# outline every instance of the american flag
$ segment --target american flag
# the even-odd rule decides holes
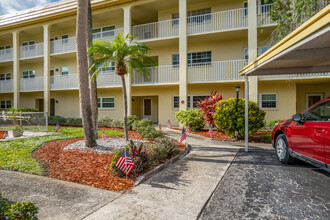
[[[168,119],[167,126],[168,128],[172,128],[171,123],[170,119],[169,121]]]
[[[187,136],[186,135],[185,128],[183,127],[181,136],[179,142],[180,143],[184,140],[185,140]]]
[[[209,131],[208,132],[208,133],[211,138],[213,138],[213,128],[211,124]]]
[[[186,131],[188,134],[189,130],[189,123],[187,123],[186,127]]]
[[[102,134],[102,138],[104,139],[108,138],[107,137],[104,130],[103,130]]]
[[[5,139],[8,137],[8,131],[6,131],[3,136],[2,138]]]
[[[56,128],[55,132],[58,132],[60,128],[60,126],[58,122],[57,121]]]
[[[40,125],[38,123],[38,128],[40,131]]]
[[[130,156],[126,149],[124,149],[124,150],[121,154],[121,155],[118,159],[115,165],[118,168],[124,172],[127,176],[129,175],[131,171],[134,166],[134,163],[130,157]]]
[[[159,124],[159,131],[163,130],[162,129],[162,127],[160,123]]]

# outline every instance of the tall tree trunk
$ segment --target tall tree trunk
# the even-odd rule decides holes
[[[127,105],[127,93],[126,88],[125,75],[121,75],[123,91],[124,105],[124,127],[125,137],[126,141],[130,140],[128,138],[128,132],[127,115],[128,108]]]
[[[95,131],[95,137],[97,140],[98,136],[98,110],[97,91],[97,83],[96,78],[94,82],[93,83],[92,75],[91,73],[90,78],[90,99],[91,103],[92,119]],[[93,24],[92,17],[91,0],[88,0],[88,22],[87,47],[90,47],[93,41]],[[88,66],[89,66],[93,63],[93,59],[92,56],[89,56],[88,59]],[[96,70],[94,69],[93,68],[92,73]]]
[[[92,147],[96,146],[96,142],[93,123],[92,118],[90,101],[89,86],[89,80],[87,54],[87,29],[88,7],[88,1],[84,0],[76,0],[78,1],[76,33],[77,45],[76,43],[77,57],[77,67],[79,78],[79,90],[80,106],[82,114],[82,119],[85,137],[86,139],[86,147]]]

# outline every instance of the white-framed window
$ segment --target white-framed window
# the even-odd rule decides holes
[[[101,73],[111,73],[115,72],[115,62],[109,62],[101,69]]]
[[[189,95],[188,97],[187,95],[187,108],[197,108],[197,104],[200,100],[204,100],[207,96],[208,95],[192,95],[194,96]],[[173,96],[173,109],[178,109],[180,104],[179,96]]]
[[[113,25],[109,26],[101,27],[93,29],[93,39],[97,39],[102,38],[111,37],[115,35],[115,25]]]
[[[68,34],[65,34],[61,35],[61,38],[62,44],[68,44],[68,40],[69,36]]]
[[[35,41],[33,40],[29,41],[27,41],[22,43],[23,49],[24,50],[34,50],[35,48]]]
[[[68,66],[65,66],[61,67],[61,76],[68,76],[69,72]]]
[[[10,80],[11,78],[11,73],[4,73],[0,74],[0,80]]]
[[[259,94],[259,104],[260,108],[265,109],[276,109],[277,107],[277,94],[275,93],[261,93],[263,94]]]
[[[257,55],[258,57],[268,50],[269,48],[270,50],[271,46],[259,46],[261,47],[257,47]],[[249,58],[248,53],[248,48],[244,48],[244,58],[247,62]]]
[[[180,104],[180,101],[179,96],[173,96],[173,103],[172,108],[174,109],[178,109]],[[191,101],[190,103],[191,97],[189,96],[187,96],[187,107],[190,108],[190,105]]]
[[[179,65],[179,54],[173,54],[172,57],[172,65],[178,67]]]
[[[22,76],[23,79],[28,79],[35,78],[35,70],[25,70],[27,71],[23,71]]]
[[[212,52],[210,51],[206,51],[204,52],[200,52],[188,53],[187,59],[188,65],[188,66],[205,65],[210,65],[212,61]],[[177,66],[179,65],[179,56],[178,54],[174,54],[173,56],[172,54],[172,65]]]
[[[0,108],[3,109],[8,109],[12,107],[12,101],[10,100],[1,100],[0,103]]]
[[[115,107],[115,98],[113,97],[101,97],[103,98],[98,98],[98,108],[105,109],[114,109]]]

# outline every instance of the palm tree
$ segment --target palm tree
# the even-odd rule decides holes
[[[77,66],[79,78],[79,91],[80,105],[81,109],[84,132],[86,140],[86,147],[92,147],[96,146],[96,139],[92,119],[92,115],[90,102],[89,85],[89,79],[87,57],[87,31],[88,5],[88,1],[84,0],[78,0],[77,19],[77,32],[76,30],[77,42],[76,46],[77,52]]]
[[[143,75],[148,79],[149,78],[148,69],[149,66],[154,66],[156,65],[155,61],[151,58],[146,55],[150,52],[150,48],[146,45],[142,43],[138,42],[129,35],[124,36],[121,32],[116,37],[112,42],[104,41],[99,41],[93,42],[92,46],[88,50],[89,55],[93,56],[94,61],[93,65],[90,66],[90,70],[94,68],[97,70],[93,74],[93,81],[97,76],[98,72],[109,62],[115,62],[116,74],[120,76],[122,81],[123,94],[124,102],[124,123],[125,137],[127,141],[128,139],[127,114],[127,97],[126,88],[125,75],[132,72],[133,68],[139,73]]]

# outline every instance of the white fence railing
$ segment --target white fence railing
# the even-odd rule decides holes
[[[148,68],[149,75],[149,79],[136,71],[134,71],[132,78],[132,83],[133,85],[146,84],[165,84],[178,83],[179,81],[179,66],[168,65],[166,66],[159,66],[152,68],[153,67]]]
[[[139,40],[146,40],[155,39],[168,38],[178,36],[179,32],[179,19],[170,19],[172,20],[167,20],[156,22],[146,24],[138,25],[132,27],[132,31],[133,37],[138,39]]]
[[[13,92],[13,81],[12,79],[10,80],[0,80],[0,92]]]
[[[38,57],[43,56],[44,44],[42,43],[37,44],[24,46],[22,46],[20,48],[20,58],[25,58]]]
[[[247,27],[248,22],[248,18],[246,12],[247,9],[240,8],[242,9],[236,9],[223,11],[212,13],[201,15],[188,17],[187,21],[188,25],[188,34],[191,34],[207,32],[212,32],[226,30],[243,28]]]
[[[226,61],[219,61],[202,64],[198,64],[191,66],[188,67],[188,82],[205,82],[209,81],[213,82],[215,81],[230,80],[236,80],[241,79],[243,78],[239,76],[239,71],[246,65],[246,61],[244,60],[230,60]]]
[[[72,37],[70,38],[57,40],[50,42],[50,53],[53,54],[58,54],[62,53],[75,52],[76,50],[76,37]]]
[[[258,26],[261,26],[275,24],[275,22],[273,22],[270,16],[270,13],[269,13],[272,7],[272,4],[268,4],[264,5],[261,5],[257,6],[257,22]]]
[[[99,73],[97,79],[97,86],[100,87],[114,87],[121,86],[122,84],[121,78],[114,72],[110,72],[106,73]]]
[[[25,79],[21,78],[20,81],[20,91],[40,91],[44,89],[44,77],[37,77],[33,78]]]
[[[12,48],[8,49],[0,50],[0,62],[10,61],[13,60],[13,49]]]
[[[58,75],[52,76],[50,78],[50,85],[51,89],[57,90],[64,89],[77,89],[78,87],[78,74],[69,74],[65,76]]]
[[[102,32],[97,33],[93,33],[93,40],[106,40],[110,41],[114,39],[117,35],[119,33],[123,33],[124,31],[124,29],[122,28],[118,28],[120,29],[116,29]]]

